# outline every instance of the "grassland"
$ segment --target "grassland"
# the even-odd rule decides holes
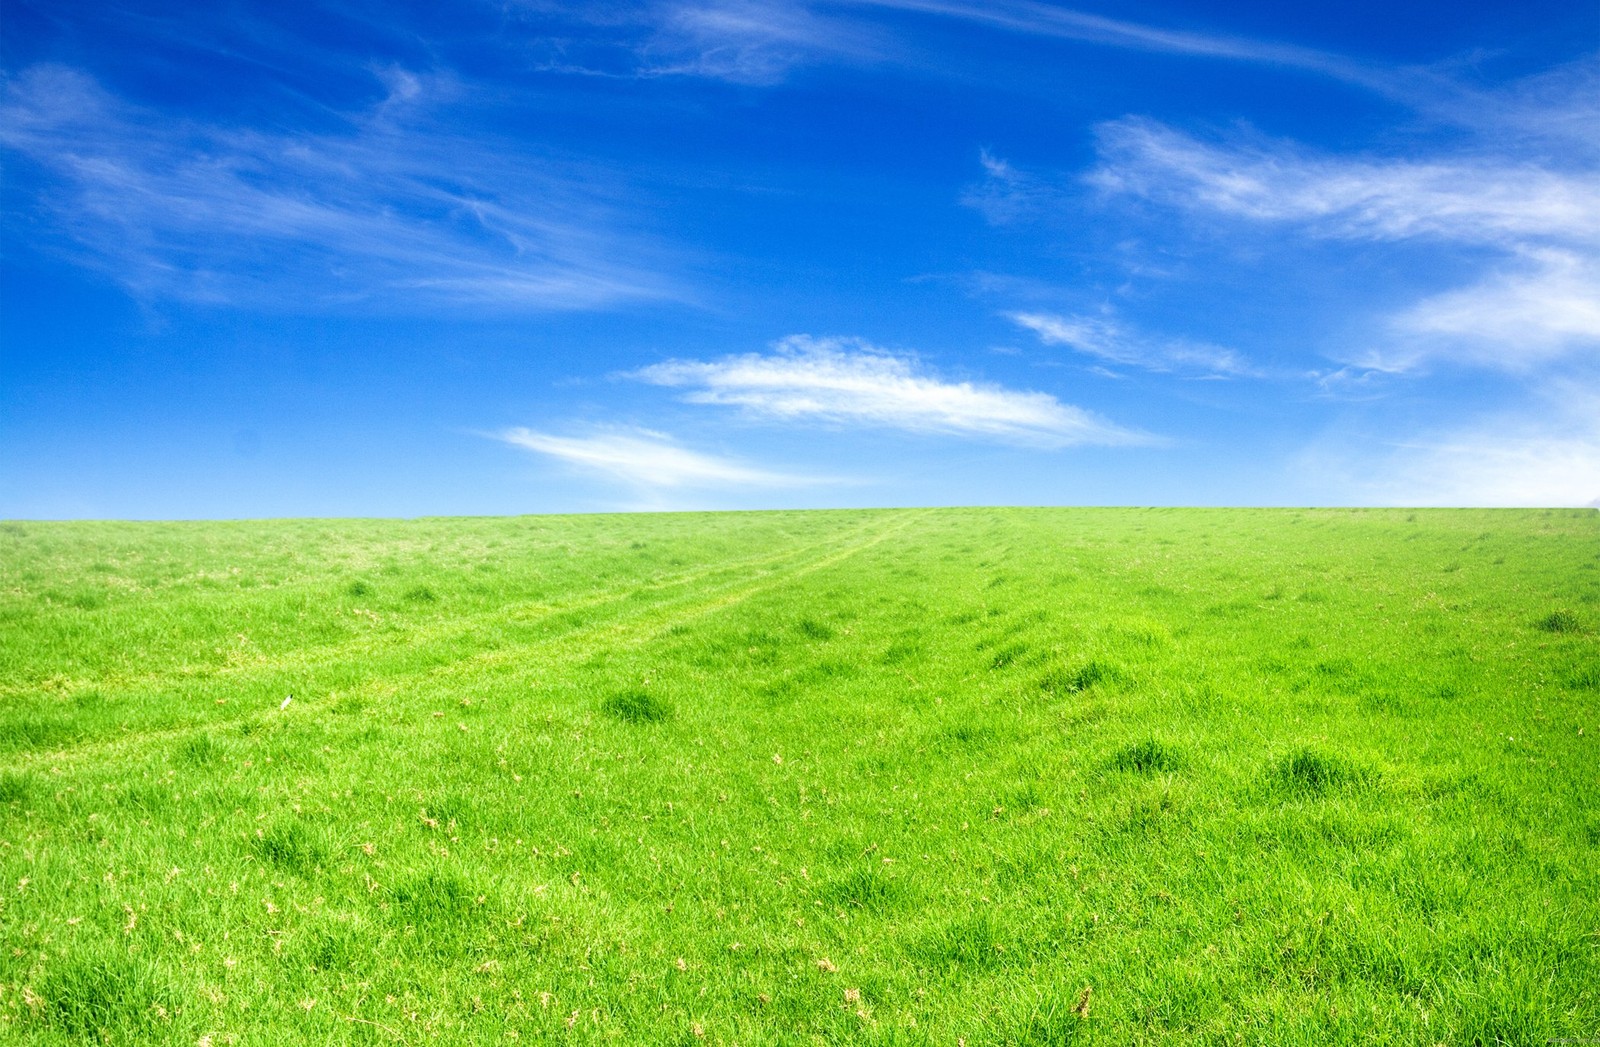
[[[1519,1043],[1600,1035],[1600,513],[1453,511],[945,510],[397,521],[0,525],[0,1042],[225,1043],[567,1042],[768,1044]]]

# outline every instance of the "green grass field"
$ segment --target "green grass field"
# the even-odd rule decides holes
[[[1600,1036],[1600,513],[1590,511],[901,510],[897,511],[189,524],[0,524],[0,1042],[225,1043],[567,1042],[769,1044],[1516,1043]]]

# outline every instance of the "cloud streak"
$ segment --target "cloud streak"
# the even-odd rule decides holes
[[[535,28],[535,49],[548,55],[538,66],[542,71],[630,79],[689,77],[767,88],[782,83],[798,67],[834,61],[866,66],[882,62],[893,49],[886,35],[871,23],[817,10],[818,5],[792,0],[663,0],[622,5],[553,5],[534,0],[513,0],[512,9],[524,13]]]
[[[1294,45],[1228,35],[1164,28],[1026,0],[984,0],[980,3],[957,0],[859,0],[857,5],[955,19],[1016,33],[1158,53],[1247,62],[1307,71],[1389,94],[1399,89],[1391,75],[1334,53]]]
[[[1412,370],[1434,359],[1507,371],[1527,371],[1600,347],[1600,172],[1481,154],[1429,160],[1385,160],[1315,155],[1283,143],[1220,147],[1147,120],[1129,118],[1099,128],[1100,162],[1086,179],[1106,193],[1140,196],[1176,208],[1210,213],[1256,224],[1293,226],[1311,237],[1372,242],[1412,242],[1499,252],[1502,262],[1488,266],[1475,284],[1429,295],[1381,320],[1377,346],[1345,357],[1360,366],[1395,371]]]
[[[1571,175],[1531,164],[1479,159],[1429,162],[1356,160],[1310,155],[1286,145],[1229,148],[1213,146],[1149,120],[1129,119],[1102,125],[1098,131],[1100,164],[1087,178],[1103,191],[1144,196],[1171,205],[1201,208],[1258,222],[1297,223],[1319,236],[1388,241],[1422,238],[1497,246],[1552,240],[1600,244],[1600,182],[1589,171]]]
[[[43,172],[38,198],[84,257],[140,295],[292,308],[378,301],[389,306],[418,302],[520,309],[589,309],[629,300],[671,297],[682,293],[657,272],[661,251],[621,231],[614,210],[590,188],[595,172],[572,172],[449,130],[422,109],[427,81],[398,69],[383,72],[391,94],[376,110],[351,117],[343,133],[298,134],[237,130],[171,119],[123,103],[78,70],[49,65],[30,68],[6,85],[0,108],[0,143]],[[462,172],[461,155],[475,156],[470,174]]]
[[[1374,353],[1365,364],[1383,370],[1407,370],[1430,356],[1448,356],[1459,362],[1510,371],[1530,371],[1589,348],[1600,347],[1600,258],[1551,249],[1521,252],[1516,263],[1488,275],[1477,284],[1425,298],[1390,320],[1398,337],[1396,346]]]
[[[879,50],[871,35],[861,26],[820,15],[805,4],[761,2],[757,0],[725,0],[721,2],[674,5],[665,12],[659,30],[645,49],[643,71],[650,75],[692,75],[760,86],[778,84],[796,65],[820,59],[842,59],[865,63],[878,59]]]
[[[1545,506],[1600,506],[1600,393],[1575,383],[1557,383],[1528,410],[1482,418],[1454,429],[1424,434],[1376,449],[1325,444],[1308,450],[1298,465],[1302,473],[1337,479],[1357,502],[1407,505],[1540,507]]]
[[[1155,442],[1151,436],[1122,428],[1042,392],[1015,391],[992,385],[948,381],[924,369],[915,358],[882,350],[858,339],[796,336],[779,341],[770,354],[744,354],[713,361],[670,361],[633,372],[630,377],[657,385],[687,389],[684,399],[691,403],[739,407],[754,416],[784,422],[806,421],[988,439],[1021,445],[1060,447],[1085,444],[1124,445]]]
[[[494,438],[517,448],[555,459],[581,471],[596,474],[633,486],[650,489],[702,488],[791,487],[827,482],[819,478],[769,471],[729,458],[710,455],[685,448],[664,434],[642,429],[607,431],[588,436],[561,436],[518,427],[492,434]]]
[[[1104,361],[1160,373],[1172,372],[1193,373],[1208,377],[1253,377],[1256,373],[1237,352],[1222,346],[1182,339],[1159,339],[1142,334],[1119,322],[1105,317],[1069,316],[1032,312],[1012,312],[1003,314],[1013,322],[1035,334],[1043,344],[1061,346]]]
[[[699,0],[695,2],[648,2],[602,12],[557,12],[612,35],[611,48],[630,55],[626,76],[690,75],[764,87],[782,82],[796,67],[830,60],[866,65],[910,61],[904,29],[887,23],[892,15],[951,20],[1002,32],[1151,53],[1246,63],[1303,72],[1329,78],[1392,97],[1438,94],[1447,86],[1422,70],[1398,71],[1373,66],[1339,54],[1292,44],[1221,33],[1162,27],[1029,0],[839,0],[818,3],[801,0]],[[604,74],[606,65],[556,61],[548,68]],[[547,18],[553,13],[546,4],[525,0],[519,5]]]

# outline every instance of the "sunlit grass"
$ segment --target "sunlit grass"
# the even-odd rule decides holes
[[[1564,511],[945,510],[284,523],[0,524],[0,1040],[35,1043],[570,1042],[729,1043],[1527,1043],[1600,1034],[1600,513]]]

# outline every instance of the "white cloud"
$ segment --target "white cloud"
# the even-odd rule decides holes
[[[877,47],[865,29],[840,19],[823,17],[804,4],[766,0],[723,0],[719,2],[670,5],[662,16],[659,32],[649,45],[643,70],[652,75],[693,75],[756,85],[780,83],[794,66],[821,58],[847,58],[866,61],[876,56]]]
[[[1312,236],[1384,242],[1430,241],[1446,247],[1488,249],[1502,255],[1474,284],[1426,296],[1381,321],[1372,347],[1349,354],[1345,361],[1380,370],[1405,371],[1438,359],[1475,367],[1527,372],[1600,347],[1600,172],[1484,155],[1428,160],[1377,160],[1313,155],[1284,144],[1218,147],[1146,120],[1123,120],[1100,128],[1101,163],[1088,179],[1106,191],[1135,194],[1183,208],[1209,211],[1253,222],[1296,225]],[[1567,123],[1551,118],[1553,129],[1536,130],[1541,141],[1558,140]]]
[[[810,419],[842,424],[989,438],[1018,444],[1053,447],[1081,444],[1121,445],[1152,442],[1152,437],[1119,427],[1045,393],[1014,391],[991,385],[947,381],[923,369],[914,358],[885,351],[857,339],[794,336],[777,343],[772,354],[745,354],[708,362],[674,360],[635,371],[631,376],[658,385],[690,389],[684,398],[693,403],[736,406],[765,417],[786,421]]]
[[[902,27],[867,15],[907,14],[954,20],[1001,31],[1109,47],[1274,66],[1329,77],[1396,97],[1414,89],[1415,76],[1372,67],[1344,56],[1297,45],[1226,34],[1154,26],[1030,0],[685,0],[660,0],[608,5],[564,5],[546,0],[513,0],[512,5],[546,18],[553,16],[611,35],[610,49],[628,55],[626,71],[618,71],[596,54],[593,61],[575,60],[570,40],[562,39],[546,69],[579,73],[634,76],[691,75],[762,86],[781,83],[794,68],[819,61],[838,60],[866,65],[898,60],[926,68],[929,62],[895,39],[906,35]]]
[[[439,81],[390,68],[377,71],[389,95],[375,110],[350,117],[346,131],[303,134],[235,130],[169,118],[125,104],[78,70],[36,65],[6,84],[0,106],[0,142],[44,172],[39,200],[88,259],[139,294],[291,307],[371,300],[391,305],[420,301],[540,309],[584,309],[630,299],[672,297],[678,292],[646,260],[657,254],[642,237],[628,235],[598,188],[597,171],[570,171],[455,130],[428,110],[427,92],[453,93]]]
[[[1475,88],[1452,82],[1434,98],[1426,99],[1421,108],[1441,120],[1474,130],[1483,139],[1502,152],[1563,157],[1593,165],[1600,156],[1600,54],[1592,54],[1498,88]]]
[[[1405,370],[1427,355],[1448,355],[1456,361],[1508,370],[1528,370],[1563,357],[1582,347],[1600,346],[1600,259],[1586,258],[1565,250],[1526,251],[1522,265],[1510,271],[1493,273],[1478,284],[1426,298],[1393,319],[1393,327],[1401,337],[1393,349],[1374,355],[1369,365],[1392,370]]]
[[[589,436],[561,436],[514,427],[492,435],[497,439],[516,447],[557,459],[581,470],[596,473],[643,488],[764,487],[797,486],[825,482],[819,479],[759,469],[729,458],[713,456],[686,449],[666,435],[648,430],[608,431]]]
[[[961,203],[978,211],[993,225],[1003,225],[1032,216],[1060,203],[1062,194],[1059,188],[1018,167],[984,149],[979,155],[985,174],[984,179],[964,192]]]
[[[1600,388],[1567,381],[1553,383],[1517,410],[1482,416],[1454,427],[1417,433],[1407,438],[1377,443],[1345,435],[1330,435],[1304,453],[1296,464],[1298,475],[1318,478],[1319,490],[1340,492],[1351,503],[1444,506],[1580,506],[1600,504]]]
[[[695,77],[753,86],[772,86],[783,82],[795,68],[829,60],[871,65],[884,59],[892,48],[885,34],[864,21],[841,16],[835,3],[827,13],[802,0],[648,0],[632,3],[574,5],[532,0],[512,0],[510,7],[530,13],[537,31],[533,46],[549,56],[538,67],[546,71],[621,78]],[[572,33],[551,32],[553,25]]]
[[[1211,377],[1251,376],[1256,373],[1238,353],[1225,347],[1182,339],[1155,339],[1142,334],[1117,321],[1103,317],[1065,316],[1044,313],[1010,312],[1004,316],[1032,332],[1045,344],[1063,346],[1106,361],[1156,372],[1195,372]]]
[[[1138,194],[1184,207],[1200,207],[1256,221],[1301,223],[1317,234],[1334,237],[1394,241],[1421,237],[1505,247],[1533,240],[1600,244],[1600,181],[1590,173],[1563,173],[1532,165],[1485,159],[1428,162],[1363,160],[1309,155],[1287,145],[1228,148],[1213,146],[1148,120],[1130,119],[1103,125],[1099,130],[1101,164],[1088,178],[1107,191]]]
[[[1164,28],[1028,0],[857,0],[858,6],[875,7],[952,18],[1018,33],[1145,51],[1256,63],[1298,69],[1346,81],[1389,94],[1399,90],[1399,78],[1336,54],[1294,45],[1221,34]]]

